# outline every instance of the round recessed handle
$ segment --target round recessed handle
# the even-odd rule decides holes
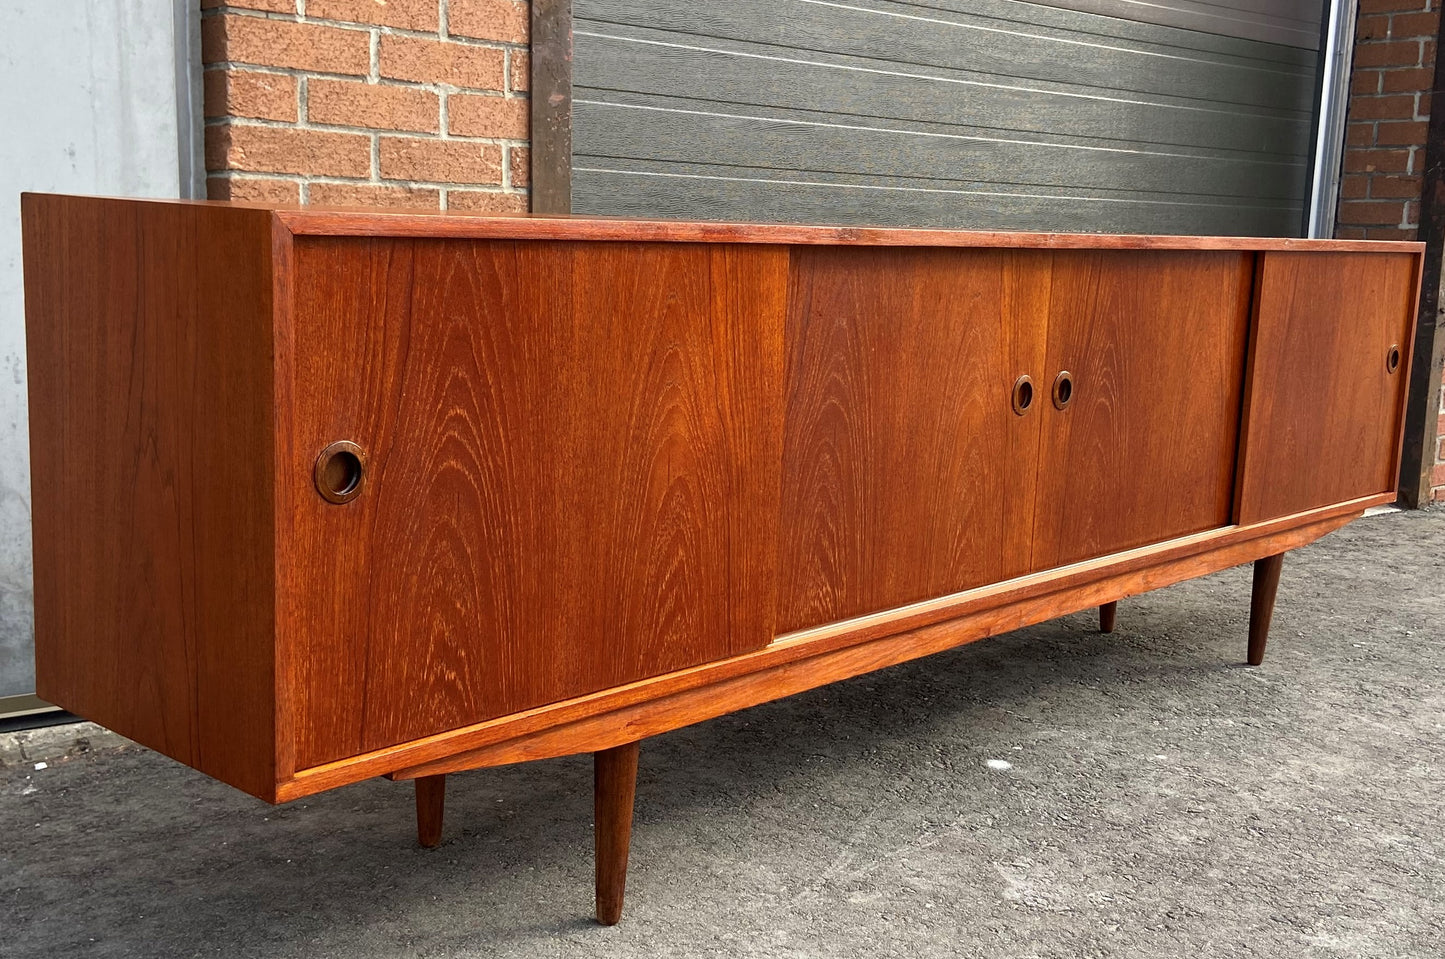
[[[360,494],[363,484],[366,461],[365,453],[358,444],[348,441],[337,441],[326,446],[317,457],[312,475],[317,490],[324,499],[333,504],[345,504]]]
[[[1394,374],[1399,369],[1401,362],[1401,351],[1398,344],[1394,344],[1388,349],[1386,360],[1386,368],[1388,374]]]
[[[1074,394],[1074,386],[1071,371],[1063,370],[1055,378],[1052,390],[1052,403],[1059,410],[1064,410],[1069,406]]]
[[[1034,389],[1033,382],[1030,376],[1022,375],[1015,381],[1012,391],[1012,409],[1019,416],[1025,415],[1032,406],[1034,401]]]

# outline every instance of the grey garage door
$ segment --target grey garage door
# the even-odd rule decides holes
[[[1267,235],[1299,235],[1307,200],[1322,0],[1058,0],[1049,4],[1002,0],[575,0],[572,210],[588,214],[766,221],[867,223],[990,229]]]

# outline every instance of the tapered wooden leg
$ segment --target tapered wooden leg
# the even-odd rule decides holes
[[[1099,606],[1099,612],[1100,632],[1105,634],[1112,633],[1115,629],[1117,610],[1117,602],[1109,602]]]
[[[446,775],[419,776],[415,781],[415,794],[419,845],[428,848],[434,848],[439,844],[442,833]]]
[[[614,925],[620,920],[623,906],[633,813],[636,777],[640,743],[633,743],[594,753],[594,777],[596,908],[597,921],[604,925]]]
[[[1284,554],[1278,554],[1255,561],[1250,616],[1247,663],[1252,666],[1259,666],[1263,661]]]

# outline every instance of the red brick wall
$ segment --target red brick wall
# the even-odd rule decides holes
[[[205,96],[207,189],[211,198],[334,205],[409,206],[476,211],[520,211],[528,208],[528,3],[518,0],[201,0]]]
[[[1438,0],[1360,0],[1336,234],[1341,237],[1381,239],[1414,239],[1418,225],[1421,182],[1439,19]]]
[[[1381,239],[1416,239],[1425,144],[1430,111],[1441,0],[1360,0],[1336,229],[1338,237]],[[1445,416],[1439,421],[1440,438],[1434,443],[1433,497],[1445,501]]]

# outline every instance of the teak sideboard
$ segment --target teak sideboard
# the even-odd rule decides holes
[[[639,741],[674,728],[1096,605],[1107,631],[1122,597],[1254,560],[1248,662],[1261,662],[1282,555],[1393,499],[1422,247],[1412,243],[985,233],[353,212],[26,195],[22,207],[30,399],[38,688],[43,697],[266,801],[281,802],[378,775],[415,780],[421,842],[439,841],[445,775],[456,771],[583,752],[595,753],[598,919],[615,923],[621,910]]]

